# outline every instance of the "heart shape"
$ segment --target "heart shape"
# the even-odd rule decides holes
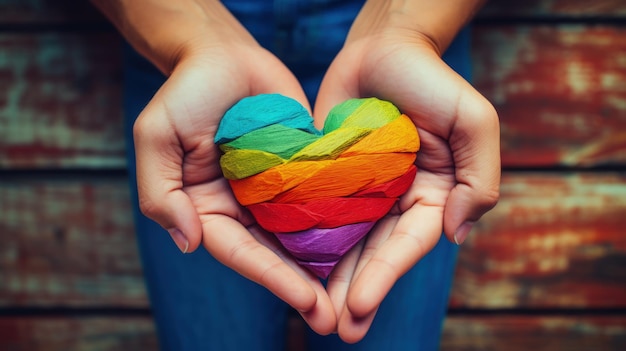
[[[414,163],[419,146],[419,138],[413,122],[389,102],[374,98],[352,99],[335,106],[329,113],[322,131],[317,130],[308,111],[297,101],[279,94],[261,94],[243,99],[228,110],[222,118],[214,140],[223,152],[219,163],[239,203],[248,208],[261,227],[275,234],[284,247],[295,257],[299,264],[306,267],[319,277],[325,279],[344,254],[369,232],[376,222],[386,214],[411,185],[417,172]]]

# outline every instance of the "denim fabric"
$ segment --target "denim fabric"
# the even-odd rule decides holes
[[[132,126],[136,117],[165,79],[158,71],[128,47],[125,56],[125,82],[124,101],[130,187],[134,203],[137,237],[154,318],[162,350],[184,351],[213,350],[223,351],[260,350],[275,351],[284,349],[286,321],[289,307],[262,287],[243,278],[218,262],[202,248],[191,254],[181,255],[165,230],[138,212],[135,165],[132,137]],[[326,69],[343,44],[347,32],[363,1],[318,0],[306,1],[231,0],[224,3],[262,45],[277,55],[291,69],[301,82],[310,100],[314,101],[317,89]],[[323,337],[310,332],[308,338],[308,351],[357,350],[437,350],[458,248],[442,237],[436,248],[399,280],[381,306],[371,329],[364,340],[354,345],[343,344],[336,335]],[[469,49],[469,30],[463,30],[443,57],[449,65],[468,80],[470,72]]]

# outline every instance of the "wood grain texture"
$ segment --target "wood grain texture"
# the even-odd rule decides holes
[[[0,0],[0,25],[29,25],[33,26],[44,25],[56,25],[81,24],[106,23],[105,19],[88,0]]]
[[[529,316],[510,315],[506,316],[457,316],[449,317],[445,323],[440,351],[499,351],[503,350],[512,351],[544,351],[565,350],[570,351],[611,350],[617,351],[626,349],[626,316]]]
[[[503,350],[518,351],[547,351],[560,350],[577,351],[600,350],[623,350],[626,346],[626,318],[621,316],[529,316],[507,315],[505,316],[451,316],[446,320],[440,350],[445,351],[499,351]],[[102,351],[125,350],[157,350],[158,343],[151,317],[75,317],[65,316],[51,317],[0,317],[0,349],[14,351]],[[306,351],[303,337],[298,330],[293,330],[294,335],[288,336],[288,351]],[[297,328],[303,328],[301,320],[290,318],[290,323]],[[298,340],[291,338],[299,334]]]
[[[15,182],[11,181],[0,182],[0,299],[0,307],[35,306],[143,307],[148,306],[134,234],[131,205],[125,179],[87,182],[53,181]]]
[[[98,316],[90,317],[53,316],[35,317],[6,317],[0,317],[0,349],[8,351],[104,351],[131,350],[158,350],[158,343],[151,317]]]
[[[504,167],[549,166],[559,165],[583,167],[626,163],[626,40],[626,27],[562,25],[558,26],[502,26],[477,28],[474,35],[475,85],[495,106],[501,119],[502,141],[502,162]]]
[[[542,17],[561,16],[578,18],[583,17],[626,17],[626,4],[621,0],[529,0],[521,1],[499,0],[489,0],[478,16],[484,18],[492,18],[512,16],[517,17]],[[87,0],[0,0],[0,24],[64,24],[73,23],[77,24],[96,23],[106,23],[104,18]]]
[[[66,167],[93,168],[125,168],[121,101],[122,95],[121,41],[117,35],[104,33],[76,34],[64,33],[36,34],[0,34],[0,45],[3,51],[0,60],[0,113],[0,168]]]
[[[503,178],[501,202],[479,222],[461,250],[452,296],[451,306],[467,308],[626,308],[626,238],[622,229],[626,227],[626,174],[580,174],[506,173]],[[0,233],[3,244],[0,248],[0,282],[0,306],[118,306],[147,307],[147,303],[132,230],[131,210],[125,180],[86,182],[3,182],[0,186]]]
[[[120,170],[125,167],[122,123],[121,38],[87,0],[0,0],[0,169],[62,169],[68,179],[0,179],[0,312],[0,350],[27,351],[156,350],[157,346],[134,237],[129,197],[125,179],[79,179],[67,169]],[[442,351],[495,350],[626,350],[626,318],[622,313],[626,307],[626,174],[614,172],[597,173],[564,171],[551,173],[505,172],[500,203],[478,223],[462,249],[450,304],[456,311],[445,323]],[[512,169],[545,166],[584,167],[607,166],[623,169],[626,159],[626,27],[617,22],[626,18],[625,0],[490,0],[479,14],[474,36],[475,86],[495,104],[502,121],[502,153],[504,166]],[[290,319],[289,350],[303,351],[305,329],[300,319]],[[57,307],[69,307],[76,315],[52,315]],[[486,314],[490,309],[518,310],[521,314]],[[126,308],[147,312],[133,317],[121,312]],[[547,307],[551,314],[541,315]]]
[[[626,46],[625,42],[626,28],[616,27],[562,25],[558,26],[513,26],[477,27],[474,36],[475,86],[494,103],[500,115],[502,127],[502,158],[504,167],[571,166],[589,167],[603,165],[617,165],[626,163]],[[121,115],[121,59],[119,49],[120,39],[113,34],[99,34],[90,36],[74,34],[48,34],[0,35],[0,44],[8,48],[6,59],[0,61],[0,85],[7,93],[0,97],[0,167],[25,168],[56,167],[103,168],[121,168],[125,167]]]
[[[623,232],[626,227],[626,174],[613,173],[601,174],[584,174],[507,173],[503,176],[500,203],[479,222],[461,250],[452,292],[452,306],[474,308],[626,308],[626,237]]]
[[[521,1],[499,0],[489,0],[484,7],[478,17],[486,18],[519,17],[573,17],[577,18],[588,17],[626,17],[626,3],[622,0],[527,0]]]

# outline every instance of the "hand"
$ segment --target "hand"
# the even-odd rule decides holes
[[[441,60],[437,43],[416,31],[386,27],[378,32],[372,29],[371,21],[366,21],[367,30],[361,31],[364,27],[358,18],[343,48],[330,67],[323,81],[315,107],[316,124],[320,125],[330,109],[335,105],[349,98],[374,96],[392,102],[415,122],[421,141],[421,147],[416,160],[418,172],[413,184],[389,215],[382,219],[363,242],[344,257],[330,276],[327,288],[338,316],[338,334],[345,342],[356,342],[365,336],[372,322],[378,307],[395,282],[436,245],[443,231],[450,241],[462,243],[474,222],[495,205],[499,195],[500,170],[499,149],[499,125],[497,115],[491,104]]]
[[[188,15],[180,22],[174,13],[167,17],[154,16],[160,22],[176,23],[176,30],[162,30],[160,41],[150,37],[132,41],[150,25],[139,26],[129,34],[131,41],[165,73],[171,72],[168,79],[141,113],[134,126],[139,201],[142,212],[168,230],[182,252],[193,252],[201,243],[218,260],[244,276],[264,286],[297,310],[315,331],[321,334],[331,333],[336,327],[336,316],[329,298],[324,288],[315,276],[301,268],[282,248],[274,237],[260,229],[249,214],[237,203],[219,166],[220,151],[212,142],[220,121],[228,108],[244,97],[264,93],[278,93],[295,98],[308,107],[305,95],[296,79],[280,61],[261,47],[218,2],[210,12],[211,18],[194,23],[194,16]],[[150,16],[139,20],[151,21]]]

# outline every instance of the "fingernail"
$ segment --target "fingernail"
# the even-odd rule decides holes
[[[454,240],[457,245],[461,245],[466,239],[474,224],[474,222],[470,222],[468,221],[463,223],[459,226],[454,234]]]
[[[182,253],[187,253],[189,247],[189,243],[187,239],[183,233],[179,229],[175,228],[167,230],[169,233],[176,245]]]

